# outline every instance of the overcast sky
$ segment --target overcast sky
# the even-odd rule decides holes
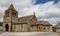
[[[9,0],[0,0],[0,21],[3,21],[3,17],[4,11],[8,8],[11,3],[13,3],[13,4],[15,8],[19,13],[19,17],[30,15],[34,14],[33,13],[34,11],[38,20],[45,20],[49,22],[53,25],[56,25],[59,21],[60,23],[60,1],[58,0],[11,0],[13,1]]]

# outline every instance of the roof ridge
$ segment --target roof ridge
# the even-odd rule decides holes
[[[20,22],[24,22],[24,21],[28,22],[29,20],[33,15],[28,15],[30,16],[26,16],[18,18],[18,19]]]
[[[20,18],[32,16],[34,15],[30,15],[28,16],[18,17]]]

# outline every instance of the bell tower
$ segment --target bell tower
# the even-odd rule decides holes
[[[14,22],[18,17],[18,13],[15,9],[13,5],[12,3],[7,10],[6,9],[3,17],[2,31],[4,32],[8,31],[6,32],[11,32],[12,30],[12,26]]]

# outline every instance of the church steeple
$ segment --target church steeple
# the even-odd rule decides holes
[[[10,4],[9,8],[6,10],[5,11],[3,21],[3,26],[2,24],[3,28],[2,30],[5,31],[9,31],[9,32],[13,30],[12,27],[14,21],[15,23],[15,21],[18,17],[18,11],[16,11],[13,5],[14,4]]]
[[[15,9],[12,3],[11,4],[8,9],[12,10],[16,10]]]

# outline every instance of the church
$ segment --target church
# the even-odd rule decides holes
[[[42,32],[52,32],[52,25],[47,21],[37,21],[37,18],[34,12],[33,15],[26,16],[20,17],[18,17],[18,12],[14,7],[12,3],[7,10],[5,10],[3,18],[2,31],[5,32],[30,32],[28,31],[33,32],[33,31]]]

